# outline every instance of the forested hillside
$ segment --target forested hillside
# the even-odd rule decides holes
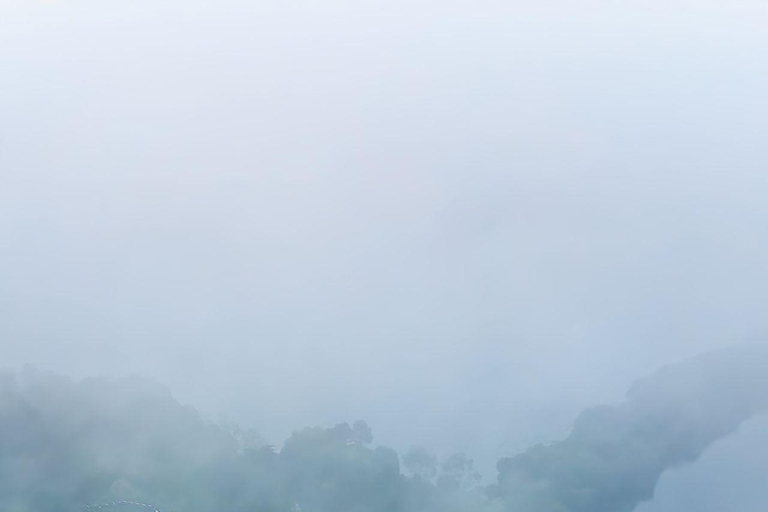
[[[263,444],[257,433],[205,420],[195,409],[179,404],[163,387],[142,379],[92,379],[76,382],[64,377],[28,370],[19,375],[5,374],[0,381],[0,509],[4,512],[77,512],[95,504],[126,500],[150,504],[165,512],[467,512],[490,511],[531,512],[628,512],[651,497],[664,470],[696,460],[711,443],[734,432],[744,420],[768,409],[767,351],[760,347],[738,347],[730,350],[714,352],[665,368],[632,386],[624,403],[587,409],[578,417],[568,438],[499,461],[497,484],[480,486],[470,458],[460,453],[439,460],[423,449],[413,449],[401,458],[393,449],[374,445],[372,431],[363,420],[327,428],[306,428],[296,431],[279,449]]]

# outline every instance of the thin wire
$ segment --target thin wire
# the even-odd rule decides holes
[[[129,505],[153,510],[153,512],[161,512],[157,507],[148,504],[130,501],[122,500],[124,501],[115,501],[107,503],[99,504],[86,505],[83,509],[87,512],[102,509],[106,509],[115,507],[123,505]]]

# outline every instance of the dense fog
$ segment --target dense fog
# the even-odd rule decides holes
[[[768,183],[765,135],[768,130],[768,10],[762,1],[454,0],[185,0],[0,0],[0,371],[4,371],[2,512],[133,500],[173,512],[214,507],[325,510],[337,499],[338,512],[384,508],[396,510],[466,509],[673,512],[763,512],[768,476],[768,427],[760,414],[729,435],[759,404],[724,381],[695,377],[696,390],[673,377],[633,382],[679,360],[682,374],[717,371],[718,354],[736,343],[766,344]]]

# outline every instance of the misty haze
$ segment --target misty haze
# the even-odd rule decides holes
[[[585,2],[302,0],[136,0],[123,2],[0,0],[0,512],[765,512],[768,501],[768,263],[768,58],[768,6],[758,1]]]

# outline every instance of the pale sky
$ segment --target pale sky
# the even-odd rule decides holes
[[[166,383],[181,400],[256,427],[275,445],[300,426],[366,419],[378,441],[402,449],[421,444],[441,453],[464,450],[488,469],[496,458],[566,434],[572,418],[585,406],[619,400],[630,383],[660,365],[766,332],[768,191],[768,58],[768,9],[763,2],[637,2],[353,1],[341,0],[281,2],[142,0],[131,2],[0,0],[0,340],[5,368],[29,364],[74,376],[144,374]],[[768,468],[754,460],[754,444],[768,439],[751,427],[710,457],[724,457],[749,480]],[[644,506],[643,512],[683,510],[696,472],[670,476],[657,503]],[[724,485],[719,502],[731,503],[738,487]],[[761,509],[746,495],[741,512]]]

